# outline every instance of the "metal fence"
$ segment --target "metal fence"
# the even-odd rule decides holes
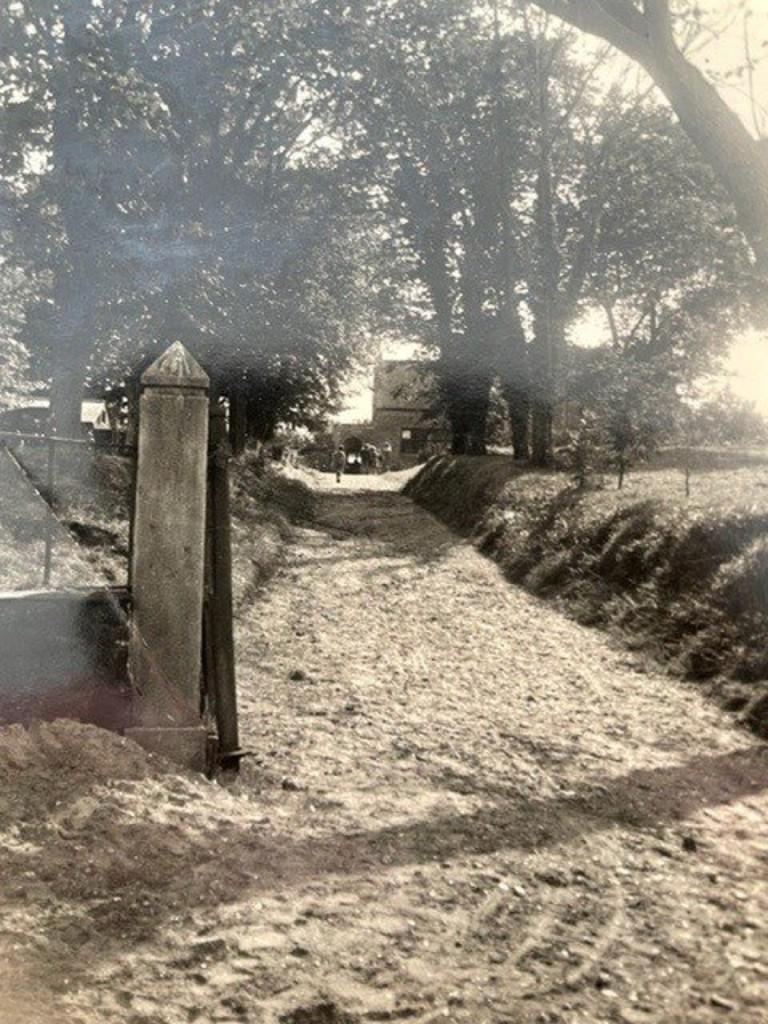
[[[129,455],[128,449],[118,443],[99,443],[98,450],[92,439],[63,437],[55,434],[42,434],[0,431],[0,518],[6,525],[10,524],[14,533],[19,536],[20,526],[32,529],[39,524],[43,540],[42,578],[39,582],[46,588],[51,585],[57,536],[65,536],[66,529],[57,516],[55,506],[57,483],[57,463],[60,452],[65,449],[84,451],[90,455],[109,450]],[[24,456],[30,449],[42,451],[44,459],[31,470]]]
[[[28,715],[66,715],[124,730],[136,741],[196,769],[217,765],[235,771],[244,753],[239,746],[232,616],[232,569],[229,496],[229,449],[225,411],[219,402],[209,403],[207,375],[176,343],[144,374],[137,452],[123,444],[97,445],[90,439],[0,431],[0,525],[14,520],[20,528],[36,523],[43,537],[42,588],[33,593],[7,594],[0,629],[17,638],[15,670],[24,683],[0,675],[0,721],[20,721]],[[57,514],[59,497],[67,508],[69,486],[80,479],[61,453],[69,449],[85,452],[85,459],[70,461],[87,476],[97,465],[94,455],[109,449],[131,458],[129,509],[130,547],[128,587],[70,587],[57,577],[57,591],[51,589],[59,537],[76,545],[71,522],[62,522]],[[33,533],[36,559],[40,536]],[[183,463],[183,474],[168,470]]]

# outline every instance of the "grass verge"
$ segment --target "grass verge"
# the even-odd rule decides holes
[[[562,473],[525,471],[504,456],[444,458],[432,461],[406,486],[405,493],[459,531],[471,537],[479,549],[497,561],[510,580],[543,597],[556,599],[566,612],[583,623],[613,630],[632,648],[648,652],[685,677],[700,684],[727,709],[735,712],[758,734],[768,739],[768,455],[747,460],[705,459],[692,481],[691,496],[685,496],[682,472],[667,453],[664,462],[631,475],[621,491],[612,486],[579,491]]]
[[[284,556],[285,546],[292,539],[294,525],[312,521],[315,514],[315,500],[312,491],[300,481],[286,477],[277,470],[263,467],[256,455],[247,453],[232,464],[232,500],[233,592],[236,616],[253,601],[258,592],[278,569]]]
[[[133,467],[129,458],[85,450],[58,452],[55,479],[51,495],[46,491],[47,465],[45,451],[29,448],[19,453],[19,460],[44,497],[52,506],[59,522],[68,532],[78,557],[79,574],[75,577],[64,562],[70,551],[54,550],[54,585],[122,583],[127,581],[130,499]],[[301,482],[283,477],[278,471],[263,468],[256,456],[249,453],[231,463],[233,568],[233,587],[236,608],[240,609],[269,578],[279,566],[286,541],[290,539],[293,524],[313,519],[314,501],[311,490]],[[26,545],[20,553],[17,537],[14,555],[22,566],[11,582],[12,588],[37,585],[42,558],[41,542],[35,533],[36,548]],[[3,521],[0,515],[0,554],[4,549]],[[23,575],[26,564],[29,581]]]

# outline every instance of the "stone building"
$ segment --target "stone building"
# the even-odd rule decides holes
[[[372,420],[359,423],[337,424],[333,430],[334,445],[343,444],[348,452],[355,452],[368,442],[380,448],[387,442],[391,445],[394,465],[411,465],[449,443],[450,437],[444,417],[437,411],[438,399],[436,382],[428,362],[415,360],[382,360],[376,364],[374,371]]]

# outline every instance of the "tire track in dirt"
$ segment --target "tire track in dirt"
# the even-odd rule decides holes
[[[317,531],[304,532],[278,585],[255,611],[261,624],[246,641],[260,678],[245,705],[275,785],[295,784],[294,808],[326,807],[302,822],[302,831],[320,845],[354,829],[369,837],[368,854],[401,880],[399,891],[408,893],[417,878],[428,878],[438,907],[446,874],[451,876],[452,907],[475,937],[469,954],[464,942],[420,974],[421,995],[430,990],[452,1020],[492,1020],[716,1020],[732,1004],[744,1020],[760,1020],[764,1008],[757,996],[765,979],[749,954],[767,945],[762,919],[768,896],[751,817],[749,839],[734,842],[730,826],[756,805],[766,810],[767,752],[692,691],[614,648],[598,633],[580,627],[504,581],[494,566],[399,494],[341,492],[321,495]],[[475,925],[490,890],[493,908],[484,936]],[[414,998],[412,979],[402,969],[395,974],[405,993]],[[434,941],[435,927],[422,924],[424,942]],[[344,925],[354,935],[360,915],[351,914]],[[414,957],[420,928],[405,951]]]
[[[391,1020],[477,1024],[622,1024],[764,1020],[767,936],[768,760],[765,749],[692,691],[611,647],[604,636],[573,623],[504,581],[494,566],[398,493],[321,492],[316,530],[300,530],[283,568],[239,621],[238,644],[243,741],[255,754],[213,818],[214,795],[173,805],[173,852],[188,873],[157,898],[151,930],[140,943],[111,936],[65,1003],[79,1023],[180,1024],[195,1020],[338,1024]],[[167,801],[157,783],[139,782],[123,798],[139,817],[143,790],[159,813]]]

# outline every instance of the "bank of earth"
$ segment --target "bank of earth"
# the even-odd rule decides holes
[[[393,1020],[503,1024],[764,1021],[766,1007],[768,776],[767,748],[692,689],[638,663],[604,638],[506,581],[497,566],[407,498],[395,492],[357,492],[348,480],[338,489],[324,477],[314,498],[315,523],[295,531],[272,580],[242,591],[237,636],[244,745],[255,752],[230,790],[173,770],[121,739],[69,722],[0,734],[3,921],[0,1020],[78,1024],[187,1024],[192,1021],[324,1024]],[[253,550],[237,542],[238,573],[246,581]]]

